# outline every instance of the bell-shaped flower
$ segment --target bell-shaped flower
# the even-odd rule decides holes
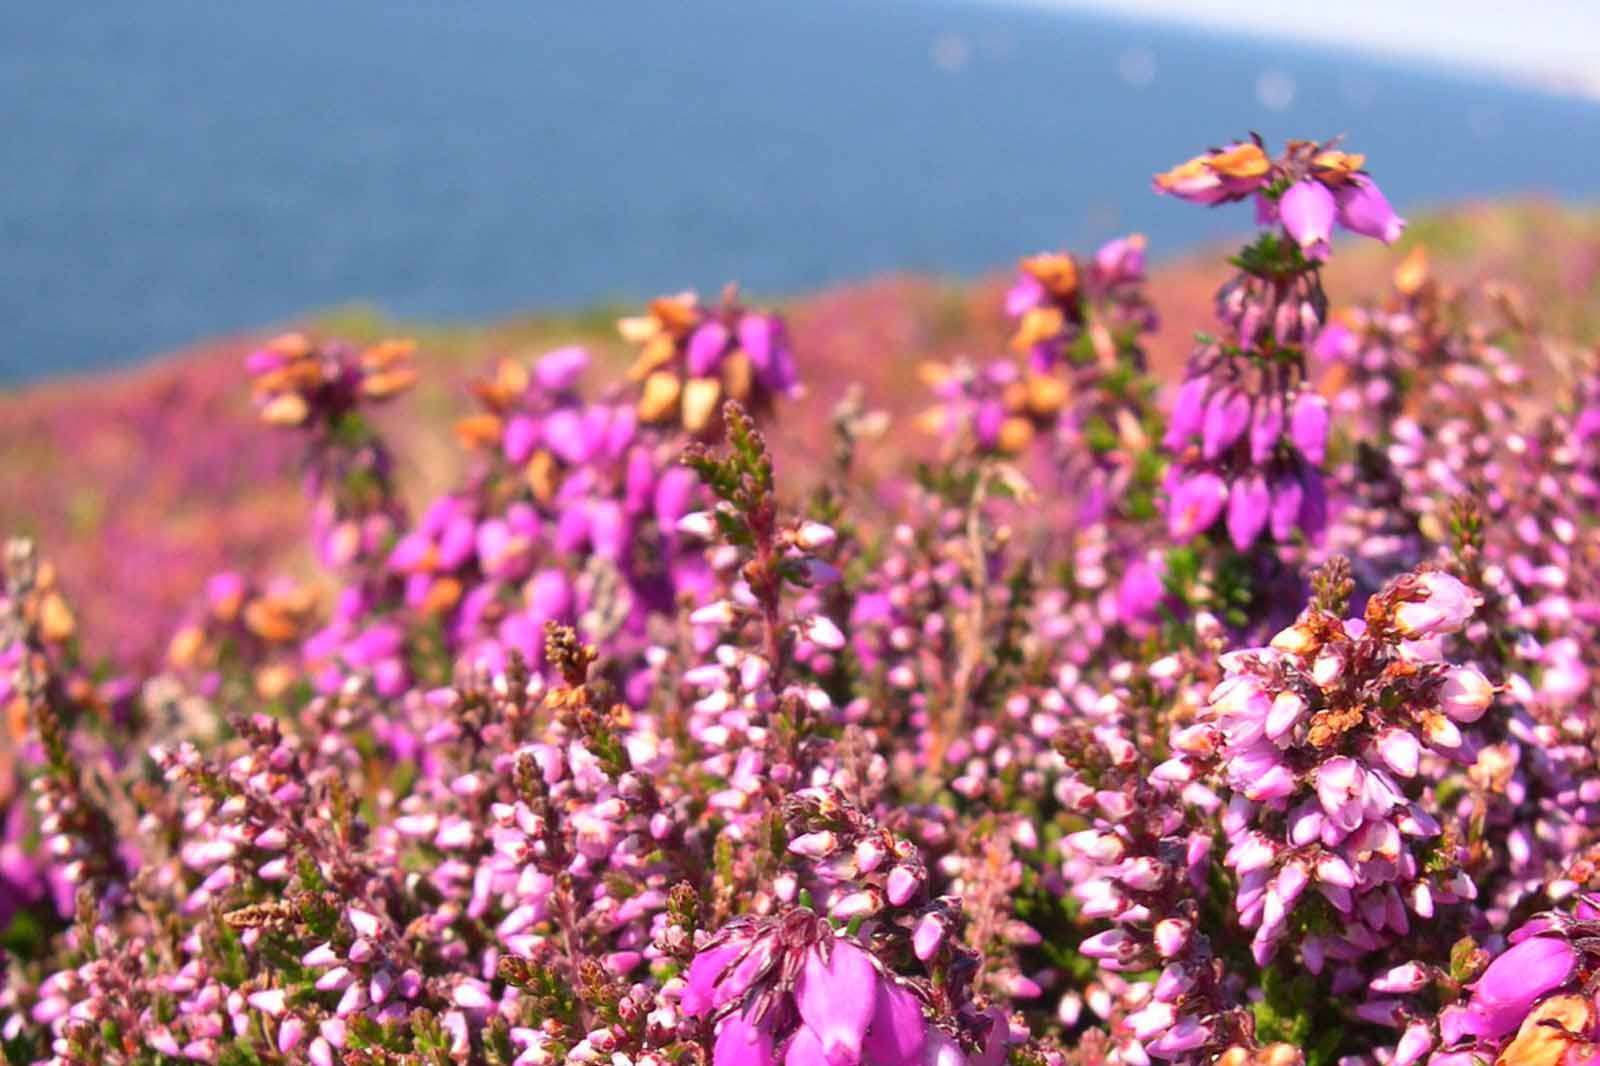
[[[1184,479],[1177,487],[1172,496],[1168,518],[1169,534],[1180,543],[1188,541],[1208,529],[1220,515],[1228,497],[1228,490],[1221,478],[1211,472],[1201,472]]]
[[[1329,425],[1329,415],[1326,401],[1314,392],[1308,390],[1300,393],[1295,399],[1290,418],[1290,436],[1295,447],[1308,462],[1319,466],[1324,461]]]
[[[927,1041],[928,1027],[923,1017],[921,1006],[915,995],[890,979],[880,982],[875,1010],[862,1045],[867,1060],[877,1066],[920,1066]]]
[[[1493,1037],[1510,1033],[1518,1027],[1538,999],[1567,982],[1577,965],[1577,952],[1566,940],[1558,937],[1534,937],[1513,946],[1493,960],[1473,987],[1473,994],[1467,1008],[1483,1035]]]
[[[1223,388],[1212,394],[1206,405],[1202,429],[1202,453],[1206,459],[1216,459],[1231,447],[1249,429],[1251,410],[1250,397],[1240,388]]]
[[[1285,230],[1310,260],[1319,261],[1327,258],[1332,230],[1338,211],[1334,195],[1323,183],[1307,178],[1296,183],[1283,193],[1279,203],[1279,215]]]
[[[1395,213],[1383,193],[1371,178],[1363,174],[1355,174],[1333,193],[1337,201],[1339,223],[1350,231],[1391,244],[1399,238],[1405,227],[1405,221]]]
[[[713,1066],[776,1066],[772,1034],[764,1027],[751,1024],[743,1014],[734,1014],[723,1021],[718,1031],[713,1051]]]
[[[859,1061],[864,1036],[876,1010],[878,986],[881,979],[870,958],[862,949],[844,940],[834,940],[826,953],[819,947],[808,953],[795,987],[795,1000],[805,1029],[814,1032],[826,1061],[834,1066],[846,1066]]]
[[[1245,551],[1254,543],[1268,523],[1272,499],[1265,477],[1259,471],[1248,475],[1235,482],[1231,487],[1228,508],[1227,525],[1232,542],[1238,550]]]

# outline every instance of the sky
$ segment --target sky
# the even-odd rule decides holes
[[[1522,0],[1517,4],[1498,0],[1258,0],[1020,0],[1034,5],[1079,8],[1325,44],[1347,46],[1392,57],[1409,57],[1497,74],[1565,92],[1600,98],[1600,0]]]

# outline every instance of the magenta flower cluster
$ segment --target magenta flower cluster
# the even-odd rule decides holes
[[[7,1061],[49,1064],[755,1066],[1591,1066],[1600,1060],[1600,675],[1587,663],[1600,635],[1600,372],[1486,291],[1440,285],[1414,249],[1372,291],[1379,304],[1331,310],[1321,277],[1337,228],[1392,243],[1404,229],[1357,154],[1298,140],[1273,156],[1255,138],[1205,153],[1156,178],[1157,190],[1206,205],[1253,200],[1262,229],[1235,256],[1180,379],[1154,377],[1144,350],[1158,324],[1139,237],[1029,256],[991,311],[1010,348],[924,367],[931,450],[849,393],[815,440],[786,420],[828,396],[805,361],[807,332],[738,298],[664,297],[619,325],[634,364],[606,382],[581,347],[501,359],[472,382],[455,425],[455,474],[430,498],[385,442],[375,407],[398,404],[430,359],[404,340],[357,346],[289,334],[249,357],[244,376],[262,423],[301,442],[314,573],[218,572],[172,630],[165,663],[148,671],[97,658],[41,545],[13,539],[0,569],[0,704],[12,745],[0,769],[0,1047]]]

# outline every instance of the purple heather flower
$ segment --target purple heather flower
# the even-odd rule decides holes
[[[808,954],[795,986],[795,998],[802,1021],[816,1036],[827,1062],[839,1066],[859,1060],[862,1041],[876,1008],[879,977],[869,956],[853,944],[836,940],[824,958],[822,950],[814,949]]]
[[[713,1053],[713,1066],[774,1066],[775,1061],[773,1036],[767,1029],[750,1023],[742,1013],[736,1013],[725,1019],[719,1026]]]
[[[1454,667],[1447,673],[1439,695],[1441,709],[1457,722],[1470,723],[1479,720],[1493,702],[1495,693],[1493,685],[1476,669],[1469,667]]]
[[[1319,181],[1307,179],[1295,183],[1284,192],[1279,202],[1279,214],[1285,229],[1312,261],[1325,260],[1329,253],[1329,242],[1336,215],[1335,195]]]
[[[1048,293],[1043,284],[1034,275],[1021,271],[1012,285],[1007,291],[1004,302],[1006,314],[1011,317],[1019,317],[1029,310],[1041,306],[1048,301]]]
[[[1576,966],[1578,957],[1572,946],[1560,937],[1536,937],[1523,941],[1496,957],[1473,987],[1472,997],[1468,1005],[1473,1031],[1482,1036],[1495,1037],[1507,1034],[1518,1026],[1538,999],[1568,981]]]
[[[1158,553],[1152,553],[1146,557],[1137,559],[1128,566],[1118,586],[1117,597],[1117,615],[1123,625],[1134,630],[1145,630],[1160,620],[1160,608],[1166,596],[1164,558]]]
[[[928,1031],[920,1003],[914,994],[893,982],[880,982],[875,1010],[862,1044],[865,1059],[877,1066],[921,1066],[923,1053],[927,1041]]]
[[[1322,362],[1334,362],[1349,361],[1354,354],[1357,346],[1357,336],[1346,326],[1339,322],[1329,322],[1318,334],[1312,348],[1313,354]]]
[[[689,1017],[704,1017],[736,1004],[720,1032],[714,1061],[721,1066],[725,1050],[730,1062],[757,1061],[745,1056],[770,1055],[773,1048],[785,1049],[785,1061],[830,1066],[920,1066],[931,1034],[919,998],[885,971],[869,953],[855,943],[830,933],[809,911],[795,910],[776,920],[739,919],[721,935],[728,938],[701,951],[691,963],[679,1006]],[[756,1014],[748,1002],[765,1003]],[[728,1025],[737,1025],[733,1037],[726,1037]],[[751,1030],[759,1030],[766,1042],[759,1041]]]
[[[1229,491],[1227,526],[1234,546],[1244,552],[1252,545],[1268,523],[1271,504],[1271,495],[1265,479],[1261,473],[1255,472],[1234,483]]]
[[[1212,394],[1206,405],[1202,432],[1203,454],[1206,459],[1216,459],[1236,442],[1250,427],[1251,404],[1249,397],[1239,388],[1223,388]]]
[[[1436,1042],[1433,1032],[1426,1023],[1415,1022],[1408,1026],[1396,1046],[1395,1053],[1394,1066],[1413,1066],[1432,1050]]]
[[[1168,520],[1169,534],[1181,543],[1192,539],[1209,528],[1221,514],[1228,497],[1228,489],[1220,477],[1212,473],[1202,472],[1183,479],[1172,493]]]
[[[1458,631],[1482,602],[1482,598],[1454,577],[1439,571],[1429,571],[1418,577],[1418,583],[1425,595],[1421,600],[1402,602],[1395,610],[1394,619],[1401,633],[1409,639],[1420,639]]]
[[[1355,174],[1335,191],[1338,207],[1339,222],[1346,228],[1356,233],[1390,243],[1398,239],[1404,230],[1405,222],[1393,210],[1376,183],[1364,174]]]
[[[1208,205],[1246,198],[1266,183],[1271,165],[1260,146],[1252,142],[1240,142],[1189,160],[1154,178],[1154,187],[1157,192]]]
[[[1200,432],[1205,422],[1207,407],[1206,401],[1210,385],[1209,378],[1203,375],[1188,377],[1180,386],[1169,414],[1164,446],[1173,452],[1181,449],[1191,437]]]
[[[926,962],[936,954],[945,937],[945,925],[936,914],[928,914],[919,921],[913,932],[912,941],[915,955],[920,960]]]
[[[1135,234],[1108,241],[1097,250],[1093,258],[1092,267],[1102,284],[1109,285],[1140,280],[1144,277],[1146,240],[1142,235]]]
[[[1320,465],[1324,459],[1329,421],[1327,403],[1322,397],[1311,391],[1302,391],[1294,400],[1290,420],[1290,437],[1297,450],[1312,464]]]
[[[741,316],[738,326],[738,334],[741,347],[749,356],[760,378],[767,388],[780,395],[792,395],[798,387],[798,373],[784,320],[777,315],[757,312],[748,312]]]
[[[534,363],[534,376],[540,388],[551,393],[561,393],[571,390],[588,367],[590,358],[586,349],[580,346],[570,346],[550,351]]]
[[[728,346],[731,336],[729,329],[719,321],[713,319],[698,327],[690,336],[686,352],[686,364],[690,374],[699,377],[707,376],[716,371]]]
[[[1270,526],[1274,540],[1286,541],[1291,537],[1295,528],[1299,525],[1304,503],[1305,493],[1302,481],[1291,473],[1287,473],[1275,479],[1271,485],[1272,495]]]
[[[1251,423],[1250,435],[1251,461],[1259,466],[1265,464],[1273,457],[1283,430],[1284,419],[1282,404],[1274,397],[1264,397],[1258,405]]]
[[[699,482],[692,472],[679,466],[663,472],[656,484],[653,501],[654,515],[660,529],[665,533],[676,530],[681,519],[688,514],[695,500]]]
[[[518,413],[507,420],[502,438],[502,448],[507,461],[516,464],[525,463],[532,456],[540,441],[542,432],[538,421],[529,415]]]

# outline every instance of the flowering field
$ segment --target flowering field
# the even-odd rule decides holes
[[[0,529],[0,692],[10,745],[0,757],[0,1039],[6,1061],[69,1063],[556,1063],[856,1066],[1148,1063],[1588,1066],[1600,1060],[1600,681],[1587,663],[1600,617],[1600,364],[1596,357],[1600,224],[1548,206],[1477,208],[1404,223],[1359,157],[1342,146],[1244,140],[1158,174],[1155,192],[1237,214],[1257,231],[1232,254],[1147,271],[1143,238],[1029,255],[999,284],[890,279],[769,310],[739,292],[671,295],[614,315],[392,337],[359,315],[197,354],[127,379],[46,387],[0,401]]]

